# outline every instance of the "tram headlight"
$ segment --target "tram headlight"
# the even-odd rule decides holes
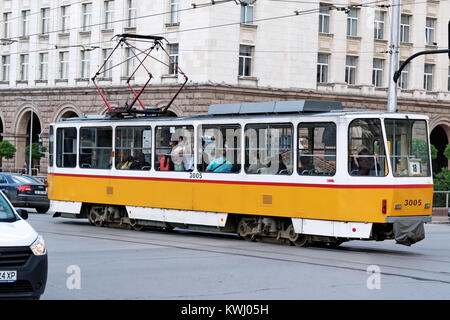
[[[46,253],[46,245],[44,240],[43,237],[39,235],[35,241],[30,245],[30,249],[31,249],[34,255],[38,256],[45,255]]]

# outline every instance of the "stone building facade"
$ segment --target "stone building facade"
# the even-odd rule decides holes
[[[13,160],[3,160],[2,166],[21,168],[25,161],[24,148],[29,143],[30,109],[34,98],[33,142],[41,135],[47,147],[49,124],[65,117],[104,113],[108,110],[90,80],[115,44],[114,35],[128,33],[162,35],[168,40],[166,49],[189,77],[189,81],[170,110],[173,115],[182,116],[206,112],[210,104],[217,103],[310,99],[341,101],[346,109],[386,110],[388,77],[390,7],[389,2],[365,5],[353,0],[345,7],[341,1],[326,0],[301,3],[257,0],[253,6],[242,7],[233,1],[215,4],[206,1],[176,0],[150,1],[122,0],[0,0],[0,32],[2,36],[0,51],[0,131],[2,138],[14,144],[18,150]],[[414,60],[402,77],[402,86],[399,90],[399,111],[417,112],[429,115],[432,140],[444,145],[450,141],[450,62],[446,55],[434,55]],[[402,6],[402,39],[400,49],[401,61],[416,51],[446,47],[449,2],[404,0]],[[156,56],[163,64],[153,62],[148,65],[154,77],[141,98],[148,106],[163,106],[175,92],[183,79],[171,69],[169,59],[160,50]],[[123,106],[130,97],[126,81],[133,67],[132,58],[112,71],[101,75],[99,83],[114,106]],[[112,65],[131,57],[124,47],[112,55]],[[148,74],[139,71],[131,82],[137,87],[145,83]],[[46,172],[46,159],[41,159],[40,172]]]

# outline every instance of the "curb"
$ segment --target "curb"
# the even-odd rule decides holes
[[[433,224],[450,224],[450,218],[444,217],[445,216],[437,218],[432,218],[432,221],[428,223]]]

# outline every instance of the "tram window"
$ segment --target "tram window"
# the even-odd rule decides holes
[[[388,145],[390,148],[391,161],[394,177],[423,176],[431,176],[431,171],[429,159],[428,133],[426,121],[422,120],[404,119],[386,119],[385,123]]]
[[[76,157],[77,151],[76,153],[77,143],[77,132],[76,128],[57,128],[56,162],[56,166],[66,168],[72,168],[76,166]]]
[[[336,123],[301,123],[298,128],[298,173],[301,175],[320,175],[333,176],[336,172]]]
[[[199,150],[197,167],[199,172],[230,173],[238,173],[241,169],[241,129],[239,125],[222,125],[203,125],[198,128],[198,142]]]
[[[254,124],[245,126],[245,172],[249,174],[291,175],[293,171],[293,128],[292,124]]]
[[[151,170],[151,147],[152,149],[151,127],[117,127],[116,130],[115,157],[115,167],[119,170]]]
[[[82,127],[80,130],[80,154],[79,165],[81,168],[104,169],[111,169],[112,135],[112,127]]]
[[[388,168],[381,126],[381,121],[378,119],[354,119],[349,126],[348,147],[349,151],[348,170],[349,174],[353,176],[377,176],[382,177],[388,175]]]
[[[54,138],[54,130],[53,126],[50,126],[49,133],[49,161],[48,163],[49,167],[53,167],[53,156]]]
[[[155,169],[159,171],[177,171],[186,172],[193,171],[194,167],[194,156],[193,152],[194,136],[194,131],[193,126],[160,126],[155,128]]]

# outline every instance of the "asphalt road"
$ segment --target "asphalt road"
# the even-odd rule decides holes
[[[355,241],[344,243],[337,249],[315,247],[301,248],[284,245],[244,241],[233,235],[186,231],[137,231],[89,226],[87,220],[75,220],[60,218],[52,218],[50,213],[43,215],[30,213],[28,222],[46,239],[49,258],[49,272],[46,290],[41,299],[184,299],[204,300],[215,299],[226,300],[245,299],[450,299],[450,224],[426,224],[426,239],[410,247],[399,245],[394,242]],[[368,272],[368,268],[381,273]]]

